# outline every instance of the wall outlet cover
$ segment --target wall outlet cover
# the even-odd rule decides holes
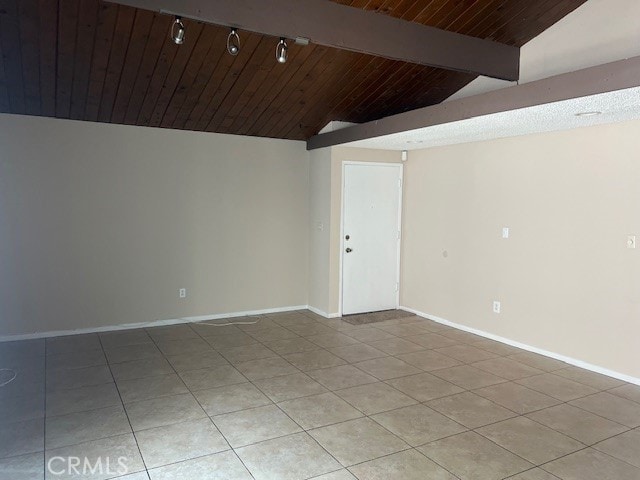
[[[187,294],[187,292],[185,288],[181,288],[180,290],[179,288],[179,298],[186,298]]]
[[[501,302],[497,301],[494,301],[493,304],[493,312],[496,313],[500,313],[501,311]]]

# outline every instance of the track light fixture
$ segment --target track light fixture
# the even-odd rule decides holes
[[[235,56],[239,53],[240,49],[240,39],[236,29],[232,28],[228,36],[227,41],[227,50],[230,55]]]
[[[280,38],[280,40],[276,47],[276,58],[278,62],[282,64],[286,63],[287,59],[287,55],[288,47],[285,38]]]
[[[173,24],[171,30],[171,37],[174,43],[178,45],[182,45],[184,43],[186,30],[180,16],[176,16]]]

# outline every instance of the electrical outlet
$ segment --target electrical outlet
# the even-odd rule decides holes
[[[630,249],[635,249],[636,247],[636,236],[634,235],[629,235],[627,241],[627,247]]]
[[[501,311],[501,302],[497,301],[494,301],[493,304],[493,312],[499,314]]]
[[[509,237],[509,227],[503,227],[502,232],[502,238],[504,239],[508,239]]]
[[[186,298],[187,294],[186,288],[183,288],[179,289],[179,298],[184,299],[182,298]]]

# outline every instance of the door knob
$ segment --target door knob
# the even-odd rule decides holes
[[[351,253],[352,251],[352,249],[350,248],[346,248],[346,253]]]

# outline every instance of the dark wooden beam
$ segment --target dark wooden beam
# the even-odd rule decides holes
[[[147,10],[157,11],[212,24],[237,27],[241,30],[290,39],[305,38],[316,44],[412,63],[513,81],[519,78],[519,48],[491,41],[447,31],[377,13],[324,0],[106,0],[111,2]]]
[[[311,137],[307,142],[307,149],[312,150],[443,124],[459,121],[491,114],[551,103],[636,87],[640,86],[640,56],[559,75],[528,83],[422,108],[339,130]]]

